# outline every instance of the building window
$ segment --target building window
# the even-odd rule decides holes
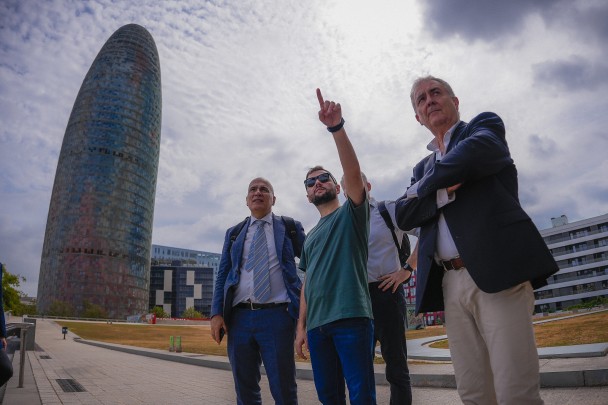
[[[584,242],[572,246],[572,251],[574,252],[578,252],[582,251],[587,250],[587,244],[588,243]]]

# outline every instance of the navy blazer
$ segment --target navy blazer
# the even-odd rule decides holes
[[[436,203],[436,191],[462,182],[454,201],[441,208],[459,253],[476,285],[484,292],[495,293],[529,280],[535,289],[547,285],[546,278],[558,271],[558,267],[536,227],[519,204],[517,172],[508,148],[503,121],[494,113],[486,112],[477,116],[469,123],[459,122],[453,133],[445,155],[440,162],[435,162],[435,152],[428,156],[416,165],[413,171],[412,184],[418,182],[418,198],[408,199],[404,195],[396,203],[396,218],[401,230],[420,227],[416,295],[416,313],[444,310],[442,286],[443,268],[436,264],[434,257],[436,251],[437,223],[440,212]]]
[[[245,239],[250,222],[248,218],[233,243],[230,239],[231,234],[240,224],[235,225],[227,230],[225,237],[222,255],[215,283],[211,311],[211,317],[221,314],[224,318],[224,322],[228,325],[230,314],[233,304],[232,300],[235,287],[239,284],[241,262]],[[290,236],[286,232],[285,224],[280,216],[272,214],[275,243],[278,261],[282,270],[284,282],[290,302],[288,306],[288,312],[296,320],[299,315],[300,294],[302,283],[297,273],[294,250]],[[296,239],[301,251],[305,236],[302,225],[299,221],[295,221],[296,227]]]

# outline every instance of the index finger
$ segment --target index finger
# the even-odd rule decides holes
[[[323,97],[319,88],[317,88],[316,91],[317,96],[320,106],[323,107],[324,105],[324,101]]]

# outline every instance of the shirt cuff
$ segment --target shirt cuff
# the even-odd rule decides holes
[[[418,192],[417,194],[419,182],[416,182],[407,189],[406,194],[407,199],[419,198],[418,197]]]
[[[441,208],[455,200],[455,193],[448,195],[447,189],[443,188],[445,189],[439,189],[438,188],[436,196],[437,195],[436,201],[438,209],[439,208]]]

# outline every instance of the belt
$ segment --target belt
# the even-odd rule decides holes
[[[459,270],[465,267],[465,264],[462,258],[458,257],[448,260],[441,260],[442,265],[446,271],[455,270]]]
[[[279,303],[255,303],[248,301],[246,302],[242,302],[234,306],[237,307],[235,308],[254,310],[266,309],[280,307],[285,307],[289,304],[285,302]]]

